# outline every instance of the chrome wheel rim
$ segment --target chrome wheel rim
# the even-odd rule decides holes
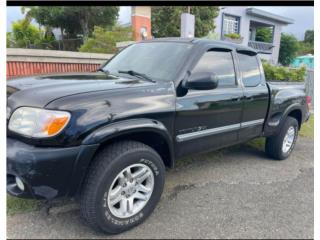
[[[154,186],[154,175],[151,169],[147,165],[143,164],[134,164],[127,167],[120,172],[113,181],[108,191],[107,198],[107,203],[109,209],[113,215],[119,218],[127,218],[132,216],[136,214],[143,209],[149,200],[153,192]]]
[[[295,138],[295,129],[292,125],[288,130],[284,138],[282,147],[282,151],[285,153],[287,153],[291,148],[294,142]]]

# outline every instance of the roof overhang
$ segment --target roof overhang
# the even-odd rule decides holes
[[[247,14],[250,15],[254,16],[268,19],[274,21],[279,22],[285,24],[293,24],[294,22],[294,20],[290,18],[285,17],[278,15],[265,11],[255,8],[247,8],[246,11]]]

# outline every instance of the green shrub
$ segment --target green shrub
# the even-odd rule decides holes
[[[104,53],[115,53],[117,52],[116,43],[119,42],[126,41],[130,41],[133,39],[132,35],[132,31],[131,27],[125,27],[115,26],[113,29],[107,30],[106,29],[101,27],[95,26],[94,29],[92,38],[90,38],[80,47],[79,51],[81,52]]]
[[[264,61],[262,62],[266,79],[268,81],[276,80],[277,81],[286,81],[299,82],[303,82],[305,78],[306,72],[306,68],[302,67],[298,69],[289,69],[288,67],[278,66],[274,66]]]
[[[207,36],[203,37],[205,39],[216,40],[220,40],[219,34],[215,33],[217,32],[211,31],[210,31]]]
[[[240,39],[241,37],[239,34],[235,33],[231,33],[227,34],[224,34],[224,36],[232,39]]]
[[[6,43],[7,47],[26,48],[37,47],[50,46],[50,44],[49,43],[55,40],[53,34],[46,34],[47,32],[40,28],[32,24],[28,18],[24,18],[24,19],[16,21],[12,23],[12,32],[8,33],[7,31],[7,41]]]

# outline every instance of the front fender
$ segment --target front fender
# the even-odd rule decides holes
[[[96,152],[101,144],[109,140],[119,136],[132,133],[151,132],[159,134],[166,141],[169,148],[170,160],[170,166],[173,167],[174,160],[172,139],[168,131],[164,125],[160,122],[156,120],[150,119],[132,119],[128,120],[125,120],[106,125],[106,126],[99,128],[87,136],[82,142],[82,146],[95,146],[94,152]],[[78,161],[75,170],[74,176],[76,176],[77,181],[75,184],[76,187],[73,187],[73,192],[69,193],[74,196],[75,192],[79,192],[88,167],[92,158],[93,152],[91,156],[85,155]]]
[[[132,119],[128,120],[125,120],[107,125],[96,130],[90,134],[83,140],[82,144],[99,144],[104,142],[112,138],[119,136],[123,134],[146,131],[150,132],[154,132],[160,134],[167,142],[169,146],[172,146],[172,138],[166,127],[160,122],[156,120],[150,119]]]

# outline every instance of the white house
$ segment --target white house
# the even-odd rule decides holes
[[[271,54],[260,54],[261,57],[277,65],[278,60],[282,27],[294,23],[294,20],[289,18],[278,15],[255,8],[249,7],[220,7],[219,15],[215,20],[215,32],[220,40],[231,40],[227,38],[226,39],[225,34],[236,33],[241,36],[239,43],[243,45],[252,47],[258,51]],[[269,27],[272,31],[272,40],[269,42],[262,42],[256,40],[256,30],[262,27]]]

